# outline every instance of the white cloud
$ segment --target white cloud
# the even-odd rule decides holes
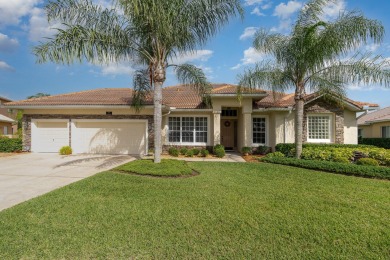
[[[46,15],[43,9],[37,8],[33,8],[31,11],[30,23],[29,34],[29,40],[33,42],[41,41],[45,41],[45,37],[50,37],[54,35],[57,31],[53,28],[59,28],[64,27],[59,23],[55,23],[49,24],[47,20]]]
[[[260,4],[264,2],[264,0],[245,0],[245,5],[248,6]]]
[[[0,60],[0,70],[7,70],[11,71],[15,69],[9,65],[5,62]]]
[[[254,64],[261,61],[266,59],[266,55],[257,51],[256,50],[255,48],[251,47],[244,51],[244,57],[242,58],[240,63],[230,69],[234,70],[238,69],[243,66],[246,65]]]
[[[335,3],[331,3],[324,7],[323,12],[323,17],[321,17],[322,19],[327,20],[333,19],[339,16],[340,13],[344,10],[345,10],[346,4],[344,0],[340,0]]]
[[[239,39],[242,40],[244,40],[248,38],[252,38],[255,34],[258,29],[257,27],[249,27],[245,28],[244,32],[240,35]]]
[[[194,61],[206,61],[212,56],[213,52],[214,51],[208,50],[196,50],[196,51],[179,54],[177,57],[173,57],[172,59],[172,63],[175,64],[181,64]]]
[[[252,11],[251,14],[253,14],[259,16],[265,16],[265,14],[261,12],[260,8],[259,7],[255,7]]]
[[[288,18],[293,14],[302,8],[302,3],[294,0],[293,1],[289,1],[287,4],[283,3],[282,3],[275,7],[274,14],[274,16],[277,16],[281,18],[282,19],[286,19]]]
[[[375,52],[380,46],[380,44],[377,44],[374,43],[370,44],[366,46],[365,47],[366,51],[373,52]]]
[[[272,7],[272,3],[270,2],[271,3],[267,3],[261,6],[262,9],[265,10],[266,10]]]
[[[9,38],[7,35],[0,33],[0,52],[11,52],[15,50],[19,45],[19,44],[18,40]]]
[[[0,0],[0,26],[13,25],[18,25],[20,22],[21,17],[28,15],[33,7],[43,2],[43,0]]]
[[[271,30],[273,32],[279,32],[286,31],[291,28],[292,22],[292,20],[291,19],[287,19],[285,20],[281,20],[279,23],[278,27],[272,27]]]
[[[98,66],[101,68],[101,73],[106,76],[109,75],[114,75],[112,76],[121,75],[132,75],[134,72],[135,71],[129,63],[121,62],[123,63],[111,63],[107,65],[102,65]]]

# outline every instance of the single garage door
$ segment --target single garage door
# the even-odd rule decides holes
[[[147,121],[143,120],[74,120],[72,123],[72,148],[75,153],[109,154],[145,154],[147,150],[147,135],[146,133]]]
[[[69,129],[68,120],[57,120],[59,121],[51,120],[34,120],[33,118],[31,126],[31,152],[37,152],[58,153],[61,147],[69,145]]]

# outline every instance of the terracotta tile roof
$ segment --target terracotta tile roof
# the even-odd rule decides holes
[[[12,102],[5,104],[5,106],[56,106],[54,105],[73,106],[114,105],[120,105],[127,106],[131,105],[132,101],[133,90],[129,88],[105,88],[103,89],[98,89],[58,95],[43,97]],[[185,85],[177,85],[163,88],[163,104],[172,107],[187,109],[200,109],[205,108],[201,98],[193,88]],[[288,94],[277,92],[267,91],[259,89],[252,90],[247,88],[242,88],[242,94],[259,94],[260,101],[254,102],[254,108],[283,108],[292,107],[295,103],[294,94]],[[211,94],[237,94],[237,86],[229,84],[212,84]],[[362,103],[347,99],[347,101],[361,108],[368,103]],[[306,95],[306,100],[308,101],[318,96],[317,93]],[[145,105],[153,105],[152,97],[149,97]],[[264,99],[261,95],[267,95]]]
[[[12,100],[9,99],[4,97],[0,96],[0,100],[3,101],[7,102],[11,102]]]
[[[131,105],[132,99],[132,89],[128,88],[105,88],[103,89],[97,89],[71,93],[58,95],[49,96],[37,98],[11,102],[4,105],[6,106],[39,106],[62,105],[75,105],[73,106],[82,105]],[[152,104],[152,99],[149,99],[147,104]]]
[[[390,121],[390,107],[387,107],[380,110],[378,110],[374,112],[369,113],[359,117],[357,122],[359,126],[360,125],[367,124],[376,122],[385,121]]]

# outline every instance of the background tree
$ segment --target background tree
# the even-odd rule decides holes
[[[172,60],[180,54],[194,51],[199,47],[204,45],[210,37],[216,34],[234,16],[243,16],[243,11],[239,0],[166,0],[118,0],[114,2],[114,7],[109,9],[94,4],[89,0],[57,0],[48,2],[45,8],[49,22],[55,20],[64,23],[64,29],[59,29],[53,39],[33,49],[40,62],[52,61],[52,62],[69,64],[75,61],[81,62],[85,60],[97,64],[107,64],[113,62],[130,61],[134,64],[138,64],[140,68],[134,76],[134,105],[138,110],[153,89],[155,135],[154,140],[154,159],[156,163],[160,162],[161,147],[162,95],[162,86],[165,81],[167,68],[172,66],[180,81],[196,88],[199,94],[206,97],[210,85],[201,69],[189,64],[171,64]]]
[[[356,54],[350,58],[346,58],[348,54],[371,41],[379,44],[384,38],[384,28],[379,21],[365,18],[362,13],[355,11],[345,11],[339,14],[338,18],[333,21],[322,21],[323,8],[330,3],[339,2],[335,0],[311,0],[301,10],[293,27],[290,35],[284,35],[277,33],[271,33],[264,29],[260,29],[256,34],[253,45],[256,50],[274,56],[274,61],[262,62],[258,64],[253,68],[246,70],[239,78],[241,86],[268,88],[275,91],[285,91],[289,89],[295,89],[295,131],[296,157],[300,158],[302,150],[304,103],[305,91],[318,91],[340,101],[345,97],[345,87],[347,83],[360,84],[378,83],[388,86],[390,82],[390,74],[387,69],[388,63],[379,56],[372,57],[368,54]]]
[[[26,98],[29,99],[38,98],[43,97],[50,96],[50,94],[44,93],[37,93],[37,94],[29,96]]]

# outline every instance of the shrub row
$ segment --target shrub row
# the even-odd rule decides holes
[[[385,167],[365,166],[364,165],[348,164],[334,162],[324,161],[314,161],[306,160],[291,158],[273,156],[267,156],[263,158],[262,157],[261,161],[271,163],[280,164],[310,169],[324,171],[341,174],[358,176],[371,178],[390,179],[390,168]]]
[[[270,152],[271,150],[271,148],[267,146],[261,145],[255,148],[251,147],[242,147],[241,152],[244,154],[257,154],[264,155]]]
[[[188,157],[198,156],[199,154],[203,157],[207,157],[209,155],[209,151],[206,149],[202,149],[200,150],[196,148],[190,149],[184,147],[179,149],[175,147],[170,147],[168,151],[169,155],[170,155],[174,157],[178,157],[179,155],[180,154],[185,156]]]
[[[0,152],[4,152],[6,153],[13,152],[22,151],[22,139],[18,138],[0,138]]]
[[[367,145],[343,144],[321,144],[305,143],[301,146],[303,146],[303,148],[319,148],[323,149],[334,148],[351,148],[355,149],[366,148],[375,148],[375,146],[371,145]],[[283,152],[282,153],[286,156],[293,157],[295,152],[295,143],[280,143],[275,146],[275,151]]]
[[[358,140],[359,144],[366,145],[373,145],[379,147],[385,148],[386,149],[390,149],[390,138],[359,138]]]

